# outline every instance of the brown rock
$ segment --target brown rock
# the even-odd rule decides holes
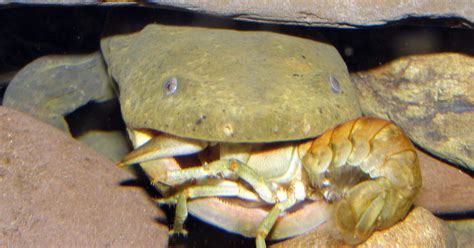
[[[456,247],[456,240],[453,234],[443,221],[432,215],[428,210],[419,207],[412,210],[404,220],[388,229],[380,231],[376,231],[368,240],[357,247],[418,247]],[[330,231],[326,224],[306,234],[277,244],[272,247],[348,247],[340,241],[334,240],[329,233]]]
[[[425,208],[437,214],[443,214],[469,211],[474,210],[474,178],[460,170],[425,153],[418,150],[418,154],[422,175],[423,184],[419,194],[415,200],[415,205]]]
[[[63,132],[22,113],[0,106],[0,186],[2,193],[0,197],[0,247],[116,247],[166,247],[168,238],[167,228],[156,222],[155,217],[163,218],[163,213],[156,208],[141,192],[120,186],[120,182],[130,177],[126,171],[116,168],[112,163],[98,155],[85,145],[69,137]]]
[[[474,78],[474,58],[465,55],[450,53],[421,55],[405,57],[383,66],[372,70],[353,74],[352,78],[358,89],[360,102],[364,114],[392,120],[404,129],[413,141],[430,152],[440,157],[474,170],[474,134],[472,127],[474,120],[474,90],[472,82]]]

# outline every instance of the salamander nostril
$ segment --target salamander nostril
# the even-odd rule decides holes
[[[334,75],[330,75],[329,77],[329,81],[331,88],[334,93],[341,93],[342,91],[340,84],[337,79]]]
[[[166,96],[173,95],[177,92],[178,84],[178,80],[176,77],[172,77],[165,81],[164,86],[164,91]]]

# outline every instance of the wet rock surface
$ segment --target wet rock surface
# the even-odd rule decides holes
[[[354,26],[377,25],[385,24],[388,22],[411,16],[420,16],[463,17],[470,21],[474,21],[474,7],[469,3],[460,1],[460,2],[449,4],[443,1],[416,0],[406,1],[374,0],[333,2],[331,1],[315,1],[311,0],[295,1],[286,1],[284,4],[279,1],[255,2],[244,4],[239,1],[214,1],[210,0],[197,2],[191,1],[162,1],[159,0],[155,1],[157,5],[163,4],[164,5],[186,9],[198,12],[228,16],[241,20],[305,25],[344,26]]]
[[[452,162],[474,170],[474,133],[471,127],[474,122],[474,92],[472,82],[474,78],[474,58],[466,55],[451,53],[440,53],[405,57],[369,71],[352,74],[352,78],[358,90],[361,107],[364,114],[389,119],[401,126],[415,143],[434,154]]]
[[[235,19],[248,21],[321,26],[352,27],[372,25],[380,25],[408,17],[450,17],[461,18],[474,23],[474,6],[468,1],[456,1],[452,2],[442,1],[418,0],[400,1],[384,0],[345,1],[335,2],[331,1],[295,0],[282,2],[274,0],[261,2],[257,1],[243,2],[238,0],[226,1],[222,0],[188,1],[166,0],[146,1],[145,7],[174,8],[201,13],[226,17],[231,17]],[[43,4],[84,5],[94,5],[113,6],[141,5],[142,1],[127,0],[123,1],[110,0],[94,1],[66,0],[6,0],[2,3]]]
[[[422,176],[422,187],[414,203],[416,206],[420,206],[436,214],[462,213],[463,212],[474,211],[474,178],[453,166],[437,159],[419,150],[418,151],[418,155]]]
[[[163,213],[139,190],[119,185],[122,181],[132,178],[125,170],[121,170],[83,144],[70,138],[63,132],[22,113],[5,107],[0,107],[0,187],[2,191],[0,198],[0,246],[13,247],[51,246],[58,247],[107,247],[166,247],[168,240],[168,229],[155,219],[164,219]]]
[[[67,55],[63,56],[55,55],[41,57],[27,65],[18,72],[8,86],[3,99],[3,106],[10,107],[32,115],[58,128],[68,131],[69,128],[63,116],[92,101],[101,102],[116,97],[111,87],[111,82],[99,52],[87,55]]]
[[[432,247],[456,247],[456,238],[445,222],[437,218],[424,208],[417,207],[408,214],[403,221],[387,229],[381,231],[377,231],[366,241],[356,247],[403,247],[415,246]],[[341,242],[334,239],[330,234],[329,226],[326,224],[306,234],[274,245],[271,247],[350,247]]]
[[[112,75],[119,85],[121,106],[124,119],[129,128],[150,128],[183,137],[215,141],[238,142],[262,142],[299,139],[317,136],[323,131],[337,124],[361,116],[354,88],[347,73],[346,65],[335,48],[328,44],[308,39],[264,31],[243,31],[215,28],[181,26],[150,24],[138,33],[111,36],[102,40],[102,50]]]
[[[117,131],[105,131],[93,130],[95,131],[90,131],[76,138],[85,143],[90,147],[108,159],[113,162],[118,162],[130,151],[130,147],[127,136],[123,132]]]

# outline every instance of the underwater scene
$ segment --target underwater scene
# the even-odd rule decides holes
[[[212,1],[28,1],[0,1],[0,247],[347,247],[474,247],[474,7],[466,1],[447,4],[418,0],[401,2],[355,1]]]

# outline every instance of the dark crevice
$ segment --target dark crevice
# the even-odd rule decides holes
[[[75,137],[81,136],[87,132],[93,130],[116,131],[125,131],[125,124],[121,115],[119,103],[117,98],[101,103],[91,102],[79,108],[65,117],[70,129],[71,134]]]

